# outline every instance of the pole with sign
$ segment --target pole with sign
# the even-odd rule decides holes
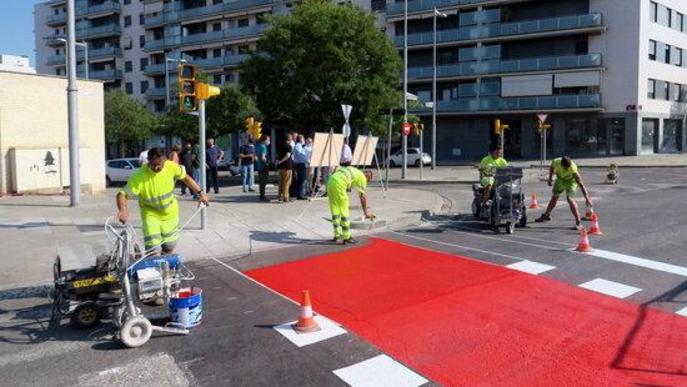
[[[540,167],[542,174],[546,166],[547,152],[547,130],[551,128],[551,124],[545,124],[548,117],[548,114],[537,114],[537,127],[539,131],[540,135]]]
[[[342,132],[347,143],[349,142],[349,138],[351,133],[351,128],[349,122],[349,120],[350,114],[352,110],[352,106],[350,105],[343,104],[341,105],[345,122],[342,129]]]

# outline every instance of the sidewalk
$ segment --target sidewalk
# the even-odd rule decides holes
[[[393,184],[440,184],[451,183],[470,184],[478,181],[479,172],[476,166],[480,160],[476,160],[472,163],[467,163],[463,165],[447,166],[439,166],[433,171],[428,165],[423,168],[421,180],[420,177],[420,168],[414,167],[407,168],[407,176],[405,180],[401,179],[401,168],[392,168],[389,173],[390,183],[393,189]],[[636,156],[623,156],[596,158],[574,158],[575,163],[580,167],[591,168],[607,168],[610,163],[617,163],[620,169],[625,168],[668,168],[687,167],[687,153],[679,154],[663,154]],[[513,166],[525,168],[525,179],[537,179],[540,175],[540,160],[515,160],[508,163]],[[546,170],[552,159],[547,159]],[[381,177],[385,176],[384,169]]]
[[[63,196],[28,196],[0,198],[0,237],[4,251],[0,258],[0,290],[50,283],[52,279],[52,267],[55,256],[60,255],[65,269],[94,265],[96,255],[110,250],[103,226],[106,219],[116,214],[115,199],[116,189],[109,189],[105,195],[83,197],[79,208],[68,208],[69,197]],[[297,201],[286,204],[258,202],[257,193],[242,193],[240,187],[225,187],[219,195],[210,195],[211,204],[208,210],[208,228],[200,231],[200,218],[199,214],[181,234],[177,251],[186,261],[212,257],[236,257],[240,259],[250,259],[251,253],[285,245],[316,243],[333,238],[327,200]],[[418,223],[424,211],[437,212],[447,205],[442,197],[430,192],[409,189],[393,188],[385,196],[377,184],[371,184],[368,193],[370,209],[379,219],[387,221],[387,227],[394,228]],[[180,198],[181,210],[180,224],[183,225],[196,209],[196,203],[188,196]],[[138,207],[135,202],[130,202],[130,213],[140,241],[142,237]],[[351,195],[351,215],[354,220],[362,215],[357,197]],[[268,195],[276,199],[276,188],[272,187]],[[353,230],[354,234],[369,232]]]

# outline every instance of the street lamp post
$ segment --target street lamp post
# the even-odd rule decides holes
[[[68,83],[67,87],[68,123],[69,170],[70,182],[70,207],[77,207],[80,202],[80,173],[78,119],[78,86],[76,77],[75,12],[75,0],[67,0],[67,37],[66,48]]]
[[[79,42],[78,41],[74,43],[76,44],[74,45],[84,48],[84,57],[85,75],[85,79],[89,80],[89,69],[88,50],[88,46],[87,42],[83,41]],[[66,48],[68,44],[68,43],[67,39],[62,38],[58,38],[57,40],[64,43]],[[68,65],[69,55],[65,55],[65,65],[68,69],[69,63]]]
[[[170,58],[166,56],[165,57],[164,65],[165,79],[165,88],[166,98],[165,103],[166,101],[165,108],[169,107],[170,103],[170,96],[169,79],[169,75],[168,62],[181,63],[186,63],[186,59],[180,59]]]
[[[404,0],[404,52],[403,56],[404,60],[403,94],[404,122],[407,122],[407,116],[408,100],[407,96],[408,90],[408,0]],[[402,169],[401,178],[406,180],[407,170],[407,136],[402,133],[401,135],[402,139]]]
[[[433,14],[433,67],[432,90],[432,160],[431,167],[433,171],[436,167],[436,131],[437,133],[436,124],[436,107],[438,98],[437,97],[436,85],[437,71],[436,61],[437,39],[437,15],[445,19],[447,15],[438,11],[435,6]]]

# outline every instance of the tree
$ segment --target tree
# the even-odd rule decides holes
[[[161,118],[160,124],[155,130],[156,134],[169,137],[178,137],[187,141],[192,141],[197,139],[198,131],[198,117],[190,114],[180,112],[177,104],[173,104]]]
[[[104,108],[105,112],[105,134],[107,144],[119,144],[119,151],[122,157],[126,155],[129,150],[135,149],[141,145],[151,135],[151,131],[156,127],[158,122],[156,116],[137,101],[127,95],[120,89],[105,92]]]
[[[257,48],[241,66],[241,82],[244,89],[255,97],[258,107],[269,121],[282,127],[317,129],[340,128],[343,122],[340,104],[353,104],[351,123],[353,127],[381,132],[385,127],[385,118],[377,113],[381,109],[397,106],[401,98],[398,88],[401,63],[398,53],[386,35],[375,24],[375,18],[361,9],[348,5],[337,5],[321,0],[310,0],[298,5],[291,15],[270,16],[268,20],[272,25],[257,42]]]
[[[219,96],[214,97],[207,101],[206,106],[206,111],[207,129],[209,133],[220,135],[232,132],[244,130],[244,120],[250,116],[261,119],[262,117],[252,98],[243,93],[235,84],[226,84],[221,87],[221,92]]]

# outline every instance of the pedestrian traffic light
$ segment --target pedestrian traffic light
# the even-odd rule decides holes
[[[178,67],[179,88],[178,92],[179,98],[179,108],[180,112],[193,112],[198,110],[198,102],[196,92],[196,67],[192,65],[181,63]]]
[[[424,124],[423,124],[419,122],[413,124],[413,128],[416,135],[420,136],[421,135],[423,130],[424,130]]]

